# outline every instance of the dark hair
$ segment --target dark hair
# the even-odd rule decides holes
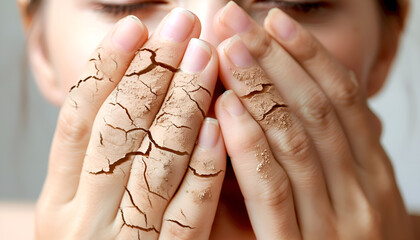
[[[381,6],[385,12],[385,13],[390,14],[397,14],[395,15],[401,14],[401,5],[400,7],[401,2],[397,0],[380,0],[379,2]]]
[[[401,11],[402,10],[400,5],[402,1],[398,0],[379,0],[379,2],[385,13],[388,14],[398,15],[402,14]],[[39,5],[42,0],[30,0],[30,2],[27,10],[29,14],[33,14],[39,6]]]

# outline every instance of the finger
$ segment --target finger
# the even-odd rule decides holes
[[[264,133],[260,127],[242,105],[240,101],[233,92],[229,90],[219,98],[216,104],[216,116],[220,123],[225,142],[226,149],[231,159],[232,165],[242,193],[244,197],[248,213],[255,233],[258,239],[300,239],[300,235],[295,213],[292,193],[288,178],[285,172],[277,162],[273,156]]]
[[[77,195],[80,202],[88,209],[80,209],[81,213],[96,215],[103,221],[113,221],[115,217],[107,214],[107,218],[96,214],[97,208],[91,208],[93,206],[110,210],[102,214],[117,213],[129,176],[131,164],[134,156],[143,155],[138,149],[162,103],[172,78],[178,67],[190,39],[199,35],[200,27],[198,19],[189,11],[178,8],[172,11],[162,22],[157,31],[139,51],[119,84],[105,102],[101,108],[95,120],[89,145],[87,151]]]
[[[355,205],[356,198],[362,193],[356,176],[352,153],[350,149],[344,132],[335,112],[332,104],[317,84],[308,74],[292,57],[238,6],[233,3],[227,5],[220,15],[218,20],[233,32],[237,29],[242,30],[239,34],[239,36],[249,50],[252,55],[267,75],[272,80],[280,94],[289,105],[291,110],[298,116],[309,135],[318,153],[325,175],[326,181],[334,208],[344,209]],[[247,18],[249,22],[238,24],[242,28],[229,21],[229,17],[239,15]],[[247,25],[244,29],[242,24]]]
[[[291,184],[300,228],[304,236],[319,237],[324,239],[331,238],[320,233],[331,233],[332,226],[324,222],[334,222],[334,216],[318,155],[304,128],[294,114],[289,112],[288,107],[280,96],[273,83],[268,78],[249,53],[243,43],[237,36],[225,41],[218,47],[221,78],[225,86],[237,93],[248,111],[260,125],[264,131],[275,158],[286,171]],[[230,60],[235,59],[237,65]],[[241,66],[237,66],[239,59]]]
[[[271,10],[265,22],[265,28],[306,70],[324,91],[334,106],[354,154],[358,166],[357,170],[360,181],[366,197],[360,197],[362,203],[359,208],[361,213],[358,217],[369,212],[365,206],[370,204],[380,212],[387,213],[381,218],[390,219],[399,219],[388,223],[383,229],[391,229],[397,224],[401,224],[404,220],[397,217],[400,208],[389,209],[389,206],[403,206],[403,202],[398,192],[391,163],[380,143],[380,131],[377,127],[379,120],[369,109],[366,103],[366,95],[360,85],[364,84],[356,79],[356,74],[348,70],[332,57],[320,42],[308,31],[280,10]],[[348,211],[343,211],[343,215],[347,217]],[[383,199],[388,199],[385,205]],[[368,204],[362,204],[367,202],[368,197]]]
[[[48,175],[44,189],[44,194],[56,200],[65,202],[72,199],[77,189],[81,170],[93,123],[96,115],[100,107],[108,96],[118,83],[127,69],[129,64],[133,58],[137,49],[146,41],[148,35],[147,30],[143,24],[135,17],[130,16],[119,21],[113,29],[105,38],[93,54],[87,65],[81,78],[71,89],[62,107],[58,120],[57,127],[51,149]]]
[[[161,228],[161,220],[168,203],[175,193],[187,169],[189,160],[202,122],[208,110],[217,78],[218,60],[216,50],[202,40],[192,39],[185,54],[180,71],[176,73],[169,89],[165,100],[142,144],[140,151],[148,153],[143,156],[136,156],[131,169],[131,175],[127,187],[137,205],[147,216],[148,222],[146,223],[140,214],[141,221],[136,223],[139,227],[157,229],[153,232],[144,232],[141,238],[154,239]],[[128,198],[125,194],[121,208],[121,215],[130,214],[130,208],[125,208],[124,199]],[[132,231],[133,229],[123,227],[123,231]]]
[[[159,239],[199,239],[207,240],[209,238],[217,207],[226,167],[226,154],[223,141],[220,132],[217,120],[208,118],[203,123],[198,142],[190,161],[188,170],[177,192],[167,208],[163,217],[163,221],[161,233]]]
[[[357,159],[364,159],[359,164],[367,169],[373,170],[379,168],[378,164],[371,155],[373,149],[377,149],[379,134],[373,134],[372,127],[369,118],[369,112],[361,90],[355,74],[345,68],[333,58],[312,34],[283,12],[278,9],[272,9],[265,21],[265,28],[289,53],[312,77],[324,91],[333,104],[351,145],[354,153]]]

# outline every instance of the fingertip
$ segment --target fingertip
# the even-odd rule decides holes
[[[294,38],[297,34],[297,26],[294,20],[290,18],[287,14],[280,10],[276,8],[275,9],[271,9],[264,21],[264,28],[272,35],[278,40],[284,41],[285,42],[293,40]]]
[[[216,119],[207,117],[203,122],[200,132],[198,142],[198,146],[208,149],[214,148],[218,142],[220,138],[220,130],[218,122]]]
[[[148,31],[145,25],[135,16],[130,15],[118,21],[114,27],[111,36],[111,41],[114,47],[120,51],[127,53],[131,53],[137,50],[145,41],[148,35]]]

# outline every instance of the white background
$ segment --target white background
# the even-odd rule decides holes
[[[46,103],[39,94],[33,81],[23,69],[27,68],[25,61],[25,49],[24,39],[14,0],[0,0],[0,7],[0,134],[0,201],[21,200],[35,201],[41,189],[46,172],[48,153],[58,110]],[[394,69],[384,91],[377,97],[370,102],[373,108],[384,120],[384,127],[383,142],[393,160],[400,187],[408,207],[412,211],[420,212],[420,87],[420,1],[413,0],[413,12],[406,36]]]

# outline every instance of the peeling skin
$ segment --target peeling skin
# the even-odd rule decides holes
[[[198,203],[196,204],[201,204],[212,199],[212,192],[210,187],[203,190],[197,191],[192,191],[192,194],[194,194],[194,202]]]
[[[194,175],[201,178],[210,178],[217,177],[220,173],[224,172],[221,170],[217,171],[219,172],[206,174],[202,173],[198,173],[197,170],[190,166],[189,165],[189,170],[191,170]]]
[[[242,88],[239,91],[239,95],[250,110],[251,115],[260,123],[265,131],[274,126],[282,130],[287,130],[291,125],[288,105],[283,102],[283,100],[276,89],[274,85],[266,76],[262,69],[256,66],[249,69],[239,71],[235,70],[231,73],[233,77],[243,84]]]
[[[183,228],[191,229],[195,229],[195,227],[192,227],[188,225],[180,223],[179,221],[171,219],[165,219],[165,221],[174,223],[179,226]]]
[[[124,77],[109,97],[98,114],[101,128],[94,137],[95,144],[100,144],[103,158],[99,161],[93,162],[88,165],[89,173],[95,175],[113,175],[119,167],[124,173],[130,162],[134,163],[129,174],[134,174],[140,182],[135,182],[125,187],[125,199],[127,206],[119,210],[122,220],[121,230],[125,227],[137,231],[138,239],[145,232],[152,234],[159,234],[162,218],[156,219],[155,212],[162,206],[166,206],[178,187],[177,182],[181,182],[184,172],[189,169],[196,176],[202,178],[209,178],[216,177],[224,171],[217,171],[214,167],[205,171],[188,165],[201,122],[206,114],[206,109],[210,102],[212,95],[210,90],[199,84],[199,75],[192,75],[181,71],[167,64],[156,60],[158,56],[155,49],[143,48],[133,61]],[[78,82],[71,90],[78,88],[88,81],[97,81],[105,79],[101,71],[104,60],[99,53],[97,57],[91,59],[95,74]],[[192,192],[197,203],[208,201],[212,198],[211,187],[203,190]],[[165,220],[184,228],[195,229],[193,227],[173,219]],[[134,215],[139,217],[141,222],[135,222]],[[176,81],[170,81],[175,72]],[[186,219],[186,214],[181,210],[182,216]],[[162,57],[168,58],[168,53]],[[150,126],[150,119],[154,119]],[[142,217],[137,214],[144,216],[144,223]]]
[[[276,108],[286,108],[287,110],[288,106],[285,104],[274,104],[276,105],[272,106],[270,110],[263,114],[262,119],[258,119],[258,121],[261,121],[266,119],[266,117],[272,113],[278,109]]]
[[[241,98],[251,98],[255,96],[256,95],[260,94],[269,93],[271,89],[271,87],[274,87],[274,85],[270,83],[265,83],[255,86],[258,87],[245,95],[241,96]]]
[[[271,163],[269,153],[267,149],[263,149],[265,150],[258,150],[256,151],[260,151],[255,154],[255,156],[258,160],[259,158],[259,164],[258,164],[256,169],[257,171],[260,175],[261,179],[267,179],[269,174],[270,170]],[[261,147],[257,146],[257,150],[258,149]]]
[[[107,123],[105,119],[106,126],[110,127],[115,130],[121,131],[125,133],[125,138],[127,142],[128,136],[128,134],[139,131],[146,133],[151,143],[157,148],[163,151],[169,152],[174,154],[183,156],[188,155],[189,155],[189,153],[185,151],[179,151],[162,146],[156,143],[150,131],[146,129],[142,128],[135,128],[127,130],[123,129],[122,128],[113,126]]]
[[[147,48],[142,48],[144,49],[140,49],[140,52],[145,51],[149,52],[151,55],[150,59],[152,63],[149,66],[142,70],[137,72],[133,72],[125,75],[127,77],[136,76],[140,76],[151,71],[155,68],[159,66],[170,71],[174,73],[178,71],[178,69],[166,64],[161,62],[157,62],[156,59],[157,54],[156,52],[152,50]]]

